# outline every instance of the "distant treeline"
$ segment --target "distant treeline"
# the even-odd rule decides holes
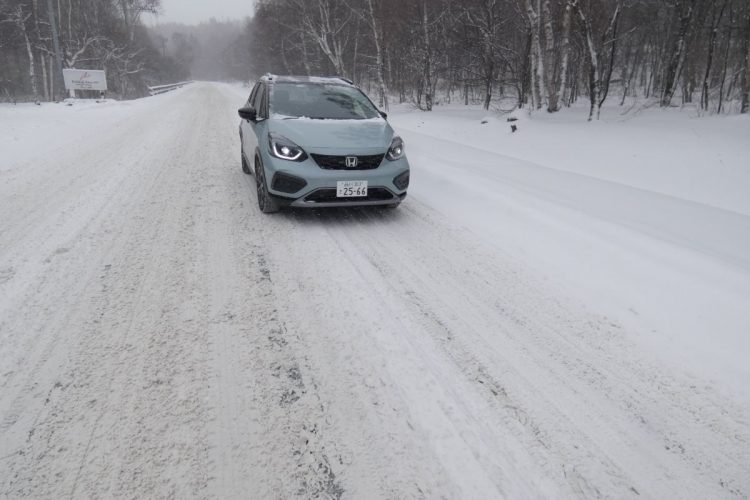
[[[256,73],[335,74],[346,76],[374,88],[385,108],[389,96],[398,96],[399,101],[411,101],[426,110],[443,101],[481,102],[487,109],[494,101],[555,112],[583,97],[589,99],[593,118],[607,98],[624,102],[629,96],[650,99],[664,107],[689,103],[709,112],[750,111],[750,0],[259,0],[254,18],[248,23],[244,37],[248,61]]]
[[[178,81],[189,77],[189,66],[162,53],[153,43],[141,21],[142,14],[158,12],[160,0],[0,0],[0,100],[50,99],[62,95],[61,84],[56,62],[51,19],[53,19],[58,36],[63,68],[102,69],[107,71],[110,94],[128,97],[145,95],[147,85]]]
[[[239,79],[246,80],[248,76],[247,44],[242,42],[242,35],[245,24],[241,20],[223,21],[214,18],[196,25],[187,25],[179,23],[162,23],[149,28],[150,36],[163,55],[172,57],[180,64],[189,68],[191,78],[198,80],[220,80]]]

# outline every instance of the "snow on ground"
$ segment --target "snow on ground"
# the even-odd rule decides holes
[[[586,123],[576,111],[553,116],[521,116],[518,134],[510,134],[507,122],[475,109],[443,108],[430,115],[400,108],[389,118],[406,140],[413,171],[411,195],[397,211],[361,210],[291,211],[268,217],[257,212],[252,179],[240,173],[236,111],[248,90],[220,84],[195,84],[168,94],[128,103],[0,107],[0,497],[106,497],[323,498],[746,497],[750,494],[750,397],[746,389],[750,284],[750,212],[746,196],[749,121],[743,118],[691,119],[687,113],[643,113],[631,119],[609,109],[603,123]]]
[[[406,139],[416,165],[413,195],[434,199],[433,207],[550,277],[584,301],[591,310],[607,314],[628,325],[655,352],[692,372],[716,379],[738,391],[748,391],[750,339],[750,169],[746,166],[750,155],[750,119],[744,116],[696,119],[687,112],[652,110],[623,116],[619,107],[606,109],[601,123],[587,123],[584,107],[555,115],[514,113],[519,131],[513,134],[506,119],[461,106],[449,106],[432,116],[403,108],[392,115],[392,121]]]

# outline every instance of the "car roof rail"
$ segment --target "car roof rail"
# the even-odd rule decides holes
[[[354,85],[354,82],[350,79],[345,77],[339,76],[335,76],[337,77],[332,77],[343,81],[351,85]]]

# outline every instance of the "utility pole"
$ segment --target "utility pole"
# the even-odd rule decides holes
[[[61,53],[56,22],[52,0],[47,0],[47,7],[49,19],[52,31],[52,36],[56,59],[57,71],[56,70],[58,84],[55,89],[55,90],[64,88],[63,70]]]

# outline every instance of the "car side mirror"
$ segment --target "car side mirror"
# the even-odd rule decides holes
[[[239,108],[238,113],[241,118],[248,121],[255,122],[257,119],[257,113],[254,107],[247,107]]]
[[[382,118],[386,119],[388,118],[388,114],[387,113],[383,111],[379,111],[380,114]]]

